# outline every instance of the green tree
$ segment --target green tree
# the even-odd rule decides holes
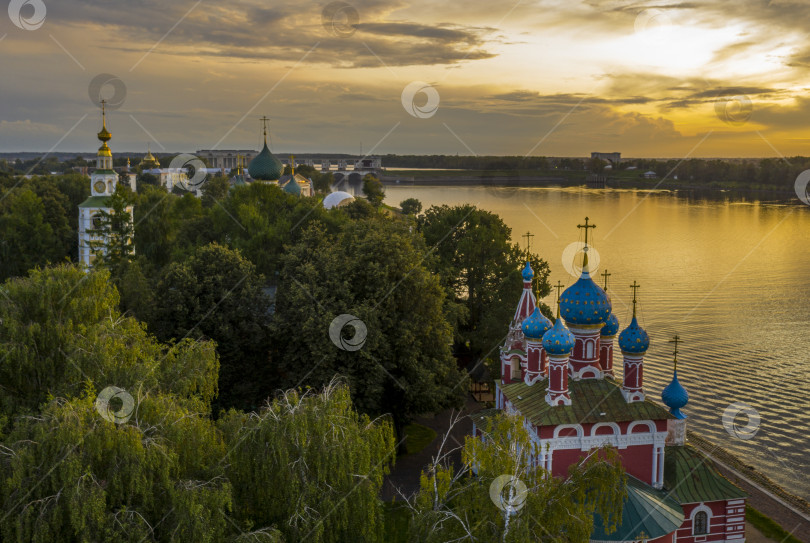
[[[10,433],[0,464],[4,476],[0,482],[0,500],[5,514],[0,522],[0,533],[6,542],[99,541],[196,541],[213,543],[224,541],[232,529],[226,517],[231,505],[231,485],[223,476],[219,461],[226,453],[222,440],[211,421],[189,410],[169,396],[154,392],[134,391],[138,410],[127,424],[118,424],[104,419],[94,406],[95,388],[79,398],[54,400],[46,405],[38,417],[22,419]]]
[[[418,199],[414,198],[408,198],[400,203],[400,207],[403,214],[417,216],[422,210],[422,203]]]
[[[373,206],[378,207],[382,204],[385,194],[383,184],[378,178],[371,174],[366,174],[363,179],[363,185],[362,189],[368,200]]]
[[[160,180],[156,175],[149,173],[140,173],[137,177],[136,182],[139,189],[144,186],[154,186],[158,187],[161,186]]]
[[[587,543],[592,532],[594,512],[599,512],[609,530],[614,530],[621,517],[626,478],[618,453],[609,447],[591,450],[570,468],[567,478],[552,477],[534,462],[538,451],[519,415],[499,414],[489,418],[483,428],[484,438],[467,436],[462,452],[462,467],[456,470],[441,451],[421,476],[419,493],[408,502],[412,515],[408,541],[423,543],[436,543],[454,540],[464,540],[496,543],[529,541]]]
[[[54,226],[50,224],[45,202],[28,187],[12,189],[0,203],[0,279],[23,275],[31,268],[60,260],[66,256],[63,240],[64,232],[55,233]]]
[[[431,267],[439,274],[449,297],[464,307],[464,315],[456,323],[455,352],[493,359],[493,355],[506,334],[505,324],[511,321],[522,286],[521,270],[526,260],[526,253],[516,244],[511,242],[511,230],[496,214],[468,205],[450,207],[445,205],[430,207],[420,219],[421,230],[428,245],[434,247],[437,258]],[[530,259],[534,271],[533,288],[540,298],[551,292],[548,280],[549,268],[546,262],[533,254]],[[549,307],[541,307],[547,315],[552,315]]]
[[[257,412],[249,415],[231,411],[219,420],[229,449],[227,475],[234,488],[235,516],[242,522],[266,526],[275,525],[289,541],[304,541],[318,543],[352,541],[383,542],[383,508],[378,496],[389,465],[394,459],[394,441],[391,423],[384,419],[372,420],[353,411],[348,387],[333,381],[322,393],[289,391]]]
[[[187,338],[207,338],[215,340],[220,357],[219,406],[256,409],[270,393],[267,330],[270,302],[263,290],[263,278],[256,271],[255,267],[238,252],[217,244],[211,244],[196,249],[192,255],[167,267],[155,289],[154,306],[149,319],[149,330],[163,341]]]
[[[212,207],[219,201],[227,197],[230,186],[230,182],[228,178],[223,175],[216,175],[209,178],[202,187],[202,202],[205,207]]]
[[[106,199],[106,206],[109,210],[104,209],[100,210],[94,219],[94,228],[87,230],[91,237],[88,243],[91,253],[97,255],[93,265],[108,268],[114,281],[118,281],[132,258],[135,249],[134,240],[134,229],[132,209],[132,196],[128,188],[122,185],[118,185],[114,193]]]
[[[339,225],[347,220],[345,216],[337,213],[327,213],[316,199],[300,198],[286,193],[277,186],[263,183],[253,183],[248,186],[235,187],[227,199],[211,209],[211,226],[208,230],[213,238],[235,249],[239,249],[245,257],[255,264],[259,272],[272,279],[279,268],[285,244],[293,243],[310,223],[317,222],[326,225],[330,231],[336,230]]]
[[[316,192],[327,193],[335,183],[334,179],[334,175],[330,172],[323,173],[313,175],[313,181]]]
[[[286,388],[303,384],[319,388],[337,374],[347,377],[357,407],[362,412],[374,415],[391,413],[398,436],[412,415],[460,405],[466,389],[465,376],[457,368],[450,351],[452,332],[445,316],[445,297],[437,278],[423,264],[429,253],[420,236],[409,231],[409,224],[384,218],[374,218],[349,223],[335,236],[316,226],[307,229],[299,242],[289,247],[279,279],[276,309],[273,321],[274,361],[281,372]],[[357,344],[345,344],[336,334],[351,334],[353,327]],[[345,327],[347,315],[355,316],[359,321]]]
[[[598,158],[591,158],[588,162],[588,170],[593,173],[599,174],[603,172],[608,162]]]
[[[147,333],[143,324],[122,316],[118,309],[118,292],[109,280],[109,272],[104,270],[87,273],[73,266],[63,265],[30,272],[29,277],[8,280],[1,286],[3,295],[0,299],[0,361],[0,412],[10,416],[34,411],[50,397],[79,397],[88,381],[131,389],[139,385],[151,388],[163,383],[164,389],[188,397],[197,396],[203,400],[195,407],[206,410],[215,395],[218,366],[213,343],[185,341],[173,346],[161,345]]]

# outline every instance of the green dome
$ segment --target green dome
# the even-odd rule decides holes
[[[293,177],[284,185],[283,190],[288,193],[293,195],[300,196],[302,192],[301,188],[297,181]]]
[[[266,181],[277,181],[283,173],[284,166],[270,151],[265,142],[263,150],[249,163],[248,171],[252,179]]]

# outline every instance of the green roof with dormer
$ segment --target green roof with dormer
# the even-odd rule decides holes
[[[283,173],[284,167],[280,160],[273,155],[265,142],[263,149],[250,163],[248,167],[248,171],[251,177],[256,180],[269,181],[277,181]]]
[[[569,381],[569,388],[572,404],[567,406],[550,406],[545,399],[547,378],[528,386],[522,381],[499,385],[505,396],[520,413],[531,423],[537,426],[594,423],[610,421],[615,422],[642,420],[666,420],[675,418],[666,408],[650,400],[627,403],[622,394],[620,385],[609,379],[585,379],[578,381]]]

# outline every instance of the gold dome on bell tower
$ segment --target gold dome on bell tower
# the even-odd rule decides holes
[[[101,100],[103,125],[101,131],[97,135],[98,139],[102,142],[102,146],[98,149],[98,156],[103,157],[112,157],[111,151],[107,144],[107,142],[111,139],[112,135],[106,128],[106,100]]]

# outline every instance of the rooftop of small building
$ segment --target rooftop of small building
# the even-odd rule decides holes
[[[663,420],[676,418],[662,406],[650,400],[627,403],[621,392],[621,385],[610,379],[586,379],[577,381],[569,381],[569,389],[572,405],[568,406],[550,406],[546,401],[546,380],[541,380],[528,387],[523,381],[500,385],[502,391],[516,409],[535,426],[552,426],[564,424],[575,424],[609,422],[620,422],[640,420]]]
[[[684,513],[678,502],[668,493],[664,490],[658,490],[632,476],[627,475],[627,495],[624,501],[621,521],[612,533],[607,534],[602,519],[598,514],[594,514],[594,526],[591,541],[633,541],[643,539],[655,539],[672,533],[680,527],[684,520]]]
[[[681,446],[667,446],[665,450],[664,477],[664,489],[682,504],[729,500],[747,498],[747,494],[717,471],[710,457],[688,444]]]

